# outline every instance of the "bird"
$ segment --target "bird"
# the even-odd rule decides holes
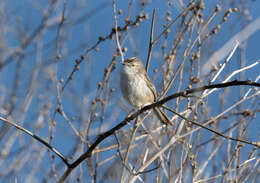
[[[122,64],[122,68],[120,74],[120,86],[121,92],[125,100],[132,106],[137,109],[141,109],[140,108],[153,103],[155,102],[157,97],[156,90],[147,73],[141,60],[137,57],[126,58]],[[172,125],[171,121],[169,119],[165,113],[158,107],[154,107],[153,109],[156,115],[160,120],[163,123],[167,125]]]

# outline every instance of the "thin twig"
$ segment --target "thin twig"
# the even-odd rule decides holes
[[[131,171],[132,170],[128,167],[127,166],[124,161],[123,155],[122,154],[120,150],[121,147],[120,142],[117,136],[116,132],[115,131],[114,136],[116,140],[118,145],[117,146],[117,151],[120,159],[121,159],[123,167],[121,168],[125,167],[130,173]],[[121,181],[121,176],[120,179]]]
[[[128,160],[128,158],[130,151],[131,147],[135,139],[135,136],[138,128],[141,122],[142,124],[142,121],[137,118],[139,117],[137,117],[135,121],[135,123],[131,136],[129,143],[127,147],[127,148],[124,159],[123,160],[123,164],[127,165],[126,164]],[[124,167],[123,165],[120,177],[120,183],[123,182],[125,181],[123,181],[124,175]]]
[[[146,70],[146,72],[148,72],[149,66],[150,61],[152,52],[152,48],[154,44],[153,41],[154,26],[154,22],[156,13],[156,9],[154,7],[153,13],[151,27],[150,32],[150,36],[149,47],[147,59],[145,68]]]
[[[230,140],[240,142],[251,145],[255,146],[260,148],[259,144],[255,143],[256,142],[251,142],[244,140],[231,137],[225,135],[220,132],[213,130],[203,125],[203,122],[202,124],[189,119],[188,119],[182,115],[169,108],[166,108],[170,111],[181,118],[195,125],[207,130],[216,134],[217,135]]]
[[[124,56],[121,48],[120,43],[118,32],[118,26],[116,12],[116,0],[113,0],[113,10],[115,25],[116,42],[119,52],[121,56],[121,63],[125,62],[124,61]]]
[[[155,39],[153,42],[154,45],[161,37],[162,36],[163,36],[172,25],[177,22],[177,20],[181,17],[189,10],[194,6],[194,4],[192,1],[181,13],[181,14],[177,16],[175,20],[174,20],[166,27],[165,28]]]
[[[222,71],[228,62],[229,62],[238,46],[239,46],[239,42],[237,40],[236,43],[234,47],[223,64],[219,70],[215,75],[211,81],[212,82],[214,82]]]

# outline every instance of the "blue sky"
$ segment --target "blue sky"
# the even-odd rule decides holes
[[[49,18],[48,25],[52,25],[45,30],[26,48],[22,51],[23,55],[20,68],[15,58],[0,71],[0,101],[2,105],[1,112],[2,117],[6,115],[6,105],[9,101],[14,86],[17,68],[19,71],[19,82],[16,95],[15,108],[11,116],[13,120],[32,131],[36,131],[38,135],[45,139],[49,139],[50,133],[49,121],[54,113],[57,100],[55,82],[51,77],[54,71],[58,21],[64,6],[64,1],[60,1]],[[76,60],[89,48],[95,44],[100,36],[106,37],[114,26],[112,1],[72,1],[68,0],[65,14],[67,18],[62,31],[60,52],[62,56],[58,64],[57,78],[66,80],[73,69]],[[91,101],[95,98],[98,82],[103,80],[105,66],[109,67],[115,48],[115,41],[107,40],[98,45],[99,51],[92,51],[86,56],[86,60],[80,65],[80,70],[75,73],[72,80],[62,94],[62,102],[64,110],[70,119],[75,118],[73,122],[77,130],[81,131],[82,123],[88,119],[91,108]],[[31,35],[41,23],[43,12],[47,10],[47,1],[20,1],[10,0],[0,2],[0,6],[4,11],[0,12],[1,38],[5,49],[0,48],[1,61],[5,61],[10,55],[13,50],[17,50],[23,41]],[[221,25],[221,28],[217,35],[212,36],[202,47],[202,53],[201,66],[206,63],[213,53],[219,49],[236,34],[249,24],[260,18],[260,1],[249,1],[242,6],[248,9],[230,15],[227,22]],[[127,113],[125,106],[130,110],[131,106],[125,103],[119,91],[119,82],[120,60],[118,57],[116,67],[111,76],[109,87],[116,89],[111,95],[105,114],[105,119],[102,129],[104,131],[109,129],[123,120]],[[227,67],[216,82],[220,82],[234,71],[240,68],[241,49],[244,53],[246,65],[250,65],[260,59],[259,49],[260,33],[260,24],[258,30],[239,46]],[[147,56],[151,18],[140,23],[140,27],[132,28],[123,46],[129,48],[125,57],[138,56],[144,61]],[[52,145],[66,156],[71,152],[78,138],[61,115],[56,115],[54,137]],[[143,13],[152,16],[152,12],[155,7],[158,12],[155,21],[155,38],[162,31],[166,15],[165,10],[170,10],[172,19],[176,18],[180,12],[174,5],[167,7],[167,1],[155,0],[144,8]],[[163,57],[160,46],[165,43],[163,37],[154,47],[149,74],[158,89],[162,84],[162,75],[153,73],[153,69],[160,69],[161,62]],[[220,102],[219,97],[223,91],[222,90],[209,98],[210,114],[214,116],[224,109],[219,106]],[[259,135],[259,113],[249,126],[248,140],[256,141]],[[123,14],[118,16],[118,26],[124,25],[124,18],[126,17],[129,1],[118,1],[117,9],[123,9]],[[210,25],[208,29],[215,27],[221,20],[227,9],[228,2],[219,1],[222,9]],[[260,65],[244,72],[243,80],[250,79],[254,80],[259,75]],[[167,41],[167,51],[169,51],[170,45],[178,31],[178,23],[171,28]],[[27,135],[20,133],[19,137],[12,146],[14,150],[22,144],[23,140],[29,144],[31,140]],[[205,4],[204,16],[206,20],[214,10],[216,3],[211,1]],[[235,102],[240,93],[233,93],[232,87],[226,94],[230,97],[225,101],[227,105]],[[39,130],[34,125],[46,105],[48,110],[43,116],[43,121]],[[46,152],[40,167],[49,170],[50,158]],[[20,180],[25,180],[31,166],[25,166],[24,170],[17,173]],[[95,140],[99,125],[98,118],[92,127],[91,140]],[[134,19],[140,11],[139,3],[135,2],[130,18]],[[12,128],[5,138],[1,140],[0,147],[4,145],[14,131]],[[177,92],[178,78],[170,90],[168,94]],[[211,133],[203,130],[202,139],[206,141]],[[115,142],[114,138],[110,137],[101,147]],[[220,130],[228,128],[230,124],[226,122],[220,124]],[[253,101],[242,104],[243,109],[248,109]],[[246,158],[247,153],[252,147],[246,145],[243,158]],[[177,54],[177,64],[182,59],[183,55]],[[24,100],[30,91],[34,93],[26,101]],[[111,156],[113,152],[104,155],[101,159]],[[184,74],[184,84],[190,78]],[[181,90],[187,89],[187,85],[183,84]],[[175,106],[175,101],[170,101],[169,105]],[[60,161],[56,156],[55,160],[56,166]],[[204,78],[203,84],[207,84],[208,78]],[[230,121],[233,123],[240,118],[234,118]],[[80,153],[76,153],[73,157],[74,160]],[[238,79],[242,76],[236,76],[232,79]],[[243,87],[243,93],[249,88]],[[35,86],[30,89],[32,81]],[[21,111],[27,107],[25,114]],[[236,135],[235,131],[228,135]],[[235,6],[243,5],[236,2]],[[218,63],[224,63],[223,58]],[[12,162],[14,157],[7,160]],[[14,180],[10,177],[5,180]],[[36,73],[31,71],[36,68]],[[38,142],[32,142],[37,146]],[[130,126],[124,128],[126,131]],[[242,50],[241,46],[246,48]]]

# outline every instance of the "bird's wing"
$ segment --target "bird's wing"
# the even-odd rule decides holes
[[[156,100],[157,96],[156,90],[148,75],[145,71],[145,78],[143,79],[145,79],[148,86],[152,91],[152,92],[154,96],[154,100]]]

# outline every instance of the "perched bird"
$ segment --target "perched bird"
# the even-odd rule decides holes
[[[136,57],[126,59],[123,63],[122,62],[123,66],[120,75],[120,86],[121,92],[123,96],[127,101],[127,102],[135,108],[140,108],[153,103],[155,102],[157,95],[156,96],[156,91],[154,86],[150,80],[144,67],[140,59]],[[157,107],[153,108],[153,109],[158,118],[166,125],[171,124],[169,125],[173,124],[171,122],[164,112],[160,110],[161,109]]]

